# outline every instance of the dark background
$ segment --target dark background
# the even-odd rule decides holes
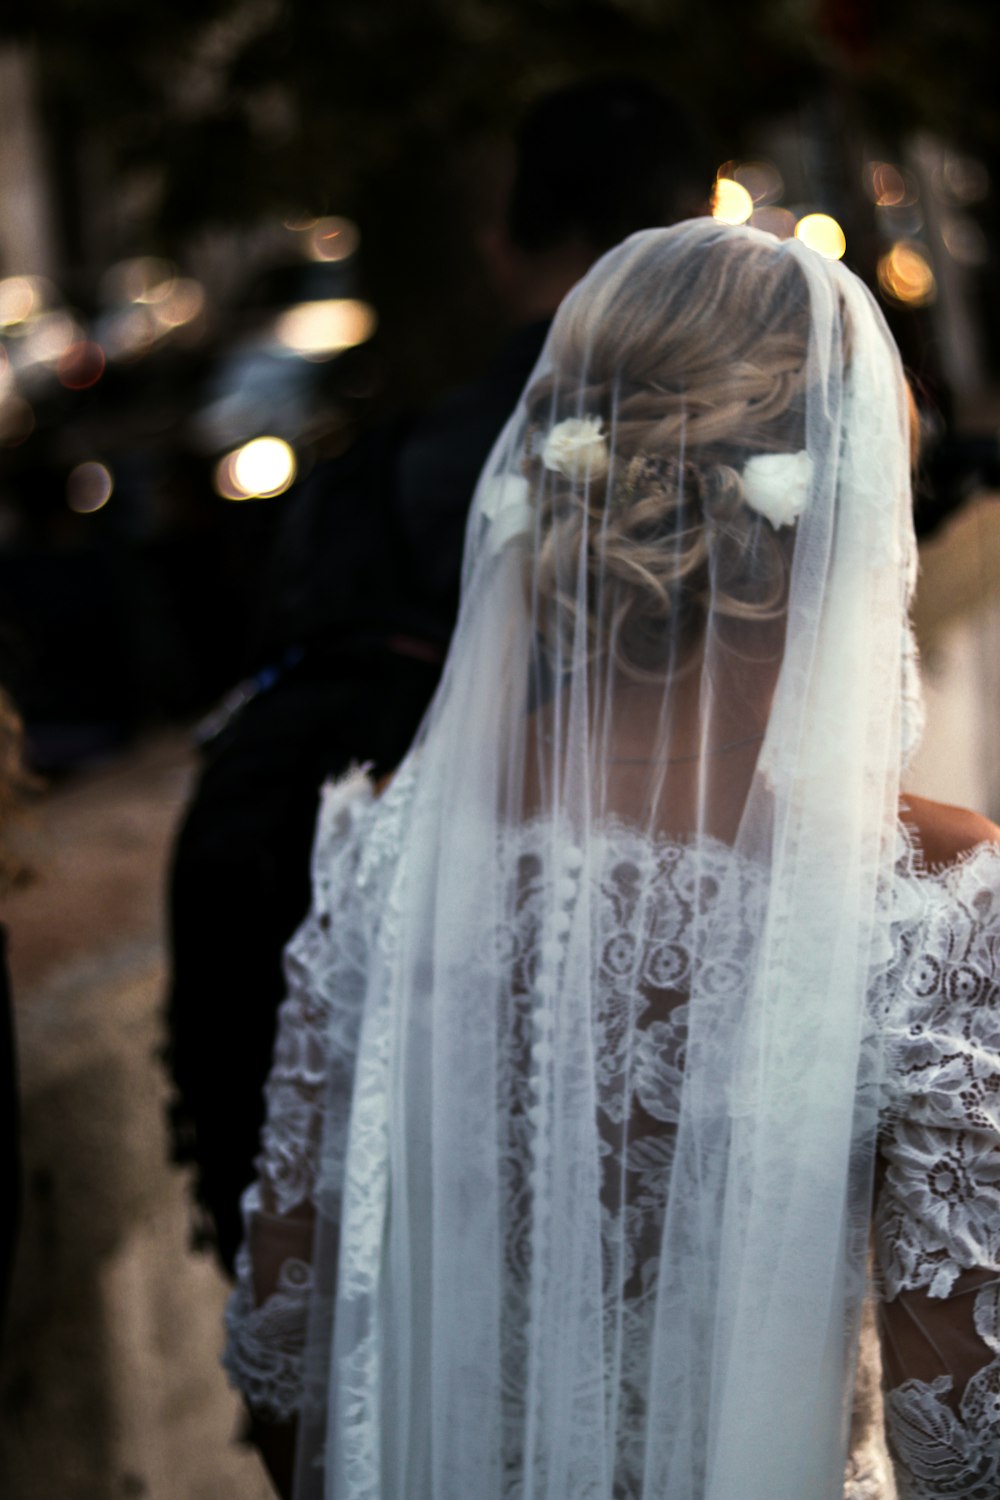
[[[0,44],[26,95],[22,110],[36,151],[20,168],[44,211],[43,265],[12,262],[13,237],[0,238],[0,278],[45,271],[51,304],[74,317],[80,339],[100,346],[116,296],[108,270],[136,257],[160,257],[166,275],[195,278],[205,302],[197,317],[122,359],[105,348],[102,374],[48,373],[0,398],[0,619],[4,676],[26,709],[36,763],[53,772],[101,754],[152,721],[190,720],[243,674],[254,669],[253,618],[275,529],[296,492],[237,504],[219,497],[212,475],[227,447],[275,429],[294,446],[300,478],[387,416],[420,408],[479,369],[508,329],[477,252],[482,233],[502,215],[513,131],[526,106],[543,91],[600,72],[629,73],[654,82],[690,114],[707,196],[721,163],[776,159],[791,210],[833,213],[847,233],[847,261],[875,287],[877,262],[898,237],[919,246],[940,279],[937,303],[910,307],[885,294],[882,299],[920,392],[930,442],[921,525],[928,531],[994,472],[1000,360],[998,27],[983,0],[916,0],[908,6],[852,0],[716,0],[698,7],[676,0],[330,0],[170,0],[41,0],[0,17]],[[362,296],[377,312],[377,333],[358,348],[281,376],[309,387],[277,429],[266,377],[237,439],[209,431],[207,408],[242,379],[276,315],[299,300]],[[957,218],[967,251],[951,266],[918,184],[916,207],[879,208],[865,189],[864,162],[890,161],[917,183],[914,155],[925,141],[957,167],[933,212]],[[358,253],[338,264],[309,262],[300,225],[327,214],[348,217],[361,232]],[[67,505],[69,475],[82,463],[102,462],[115,484],[108,504],[83,514]],[[17,212],[17,168],[7,159],[3,213]],[[12,351],[24,327],[0,338]]]

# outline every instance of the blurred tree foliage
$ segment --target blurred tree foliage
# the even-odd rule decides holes
[[[408,327],[402,366],[423,359],[421,382],[437,382],[428,344],[465,346],[473,358],[490,322],[470,251],[468,213],[488,161],[472,145],[508,133],[527,101],[548,87],[597,70],[636,73],[652,79],[688,107],[705,135],[708,161],[732,155],[760,121],[833,99],[851,119],[891,136],[923,124],[1000,159],[1000,114],[995,87],[996,27],[994,7],[979,0],[909,0],[717,0],[696,7],[687,0],[201,0],[34,0],[24,13],[0,15],[0,33],[31,42],[37,57],[45,115],[58,139],[85,142],[100,158],[106,182],[146,184],[145,244],[120,247],[175,249],[192,231],[208,225],[258,222],[263,214],[300,209],[353,213],[364,225],[366,267],[386,325],[397,315]]]

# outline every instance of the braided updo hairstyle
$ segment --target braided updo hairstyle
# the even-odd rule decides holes
[[[529,420],[526,471],[540,509],[540,548],[533,575],[540,630],[562,636],[545,642],[552,653],[568,647],[578,619],[582,567],[592,658],[611,651],[616,665],[632,678],[654,679],[690,660],[704,633],[707,612],[749,622],[781,619],[787,598],[793,528],[777,530],[745,504],[742,468],[752,453],[794,452],[802,447],[809,316],[806,280],[793,257],[776,253],[777,245],[720,230],[717,240],[699,239],[684,256],[664,255],[664,236],[638,236],[619,247],[619,273],[579,287],[559,311],[551,335],[552,368],[528,394]],[[609,472],[568,476],[544,466],[543,438],[560,420],[599,417],[613,454]]]

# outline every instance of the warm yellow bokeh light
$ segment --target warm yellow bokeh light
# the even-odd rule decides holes
[[[718,177],[714,186],[712,206],[712,217],[725,224],[736,225],[744,223],[749,219],[754,207],[753,198],[746,188],[732,178]]]
[[[363,301],[345,298],[300,303],[280,316],[275,329],[278,340],[288,348],[302,355],[322,358],[364,342],[373,335],[377,321],[374,309]]]
[[[933,301],[936,294],[936,279],[932,268],[922,249],[911,242],[899,241],[878,261],[877,276],[879,286],[884,294],[909,306],[921,306]]]
[[[102,508],[107,502],[113,492],[113,476],[108,466],[96,461],[87,461],[72,470],[67,481],[66,500],[69,508],[79,514],[91,514]]]
[[[23,322],[42,307],[43,298],[38,278],[27,276],[12,276],[0,280],[0,326],[9,327]]]
[[[829,215],[818,213],[811,213],[798,220],[795,227],[794,235],[810,248],[826,258],[834,260],[842,258],[846,250],[846,240],[843,230],[837,221]]]
[[[340,217],[324,217],[307,226],[307,252],[310,258],[318,262],[333,262],[347,259],[357,250],[360,239],[358,228],[351,220]]]
[[[288,443],[278,437],[264,436],[252,440],[224,457],[216,467],[214,481],[217,492],[225,499],[241,500],[276,496],[289,488],[296,476],[296,464],[294,452]]]

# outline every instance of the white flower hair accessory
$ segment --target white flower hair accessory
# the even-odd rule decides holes
[[[555,425],[546,436],[541,455],[544,466],[551,471],[560,473],[570,480],[588,479],[599,480],[607,473],[609,462],[607,441],[601,430],[602,425],[600,417],[586,416],[580,419],[566,419]]]
[[[743,473],[744,498],[749,507],[767,519],[775,530],[794,523],[802,513],[807,502],[812,474],[812,461],[807,451],[803,450],[793,454],[785,453],[761,454],[751,457],[744,466]]]

